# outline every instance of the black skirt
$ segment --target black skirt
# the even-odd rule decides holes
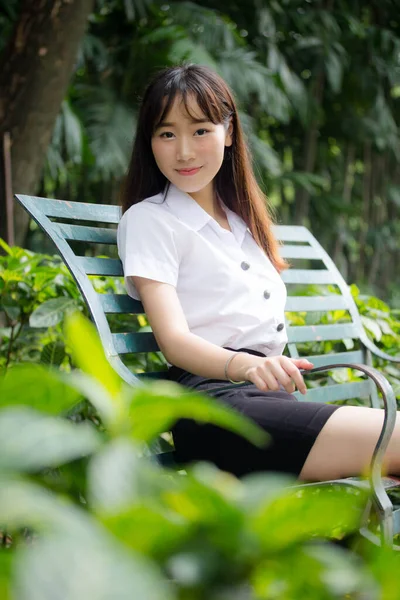
[[[196,461],[210,461],[221,469],[232,473],[238,477],[254,472],[270,471],[288,473],[298,476],[317,437],[331,415],[339,406],[313,402],[299,401],[285,390],[261,392],[254,384],[241,388],[235,388],[217,392],[212,391],[227,384],[225,380],[208,379],[192,374],[172,365],[169,370],[169,378],[185,386],[207,394],[230,406],[254,421],[271,436],[268,445],[262,448],[257,447],[239,435],[214,425],[201,423],[188,419],[180,419],[172,429],[177,463],[186,464]],[[265,355],[249,349],[241,349],[236,351],[246,352],[259,356]]]

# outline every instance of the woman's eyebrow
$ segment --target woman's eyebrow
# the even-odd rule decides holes
[[[172,127],[176,125],[175,123],[171,122],[162,121],[162,122],[158,124],[157,128],[166,127]],[[206,118],[194,119],[192,117],[191,122],[191,123],[196,124],[202,123],[206,123],[210,122],[210,120]]]

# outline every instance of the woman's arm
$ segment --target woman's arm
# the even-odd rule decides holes
[[[229,365],[228,374],[230,378],[236,381],[248,380],[253,382],[260,390],[278,390],[281,383],[289,393],[294,391],[294,383],[303,394],[307,390],[298,368],[312,368],[312,364],[304,359],[291,359],[282,356],[267,358],[259,357],[245,353],[237,354],[213,344],[190,332],[187,322],[174,286],[145,278],[133,276],[132,279],[140,297],[157,342],[168,362],[189,372],[207,378],[225,380],[225,364],[230,357],[235,355]]]

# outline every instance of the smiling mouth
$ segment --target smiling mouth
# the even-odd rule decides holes
[[[184,169],[177,169],[177,172],[182,175],[190,175],[198,172],[201,168],[202,167],[192,167],[194,168]]]

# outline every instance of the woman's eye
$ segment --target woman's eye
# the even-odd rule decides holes
[[[171,139],[170,135],[171,136],[173,136],[173,133],[171,132],[163,132],[160,136],[161,138],[166,137],[167,139]]]
[[[203,132],[207,133],[209,130],[202,128],[200,129],[199,129],[195,132],[198,134],[199,132]],[[203,134],[199,135],[202,136],[202,135]]]

